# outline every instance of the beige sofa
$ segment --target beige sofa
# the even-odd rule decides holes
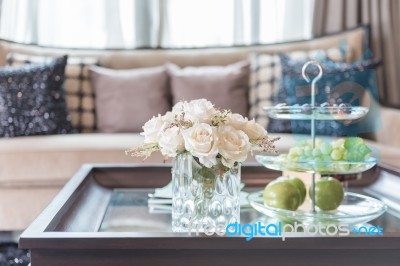
[[[94,103],[89,97],[80,100],[81,108],[81,113],[71,112],[73,124],[81,130],[81,134],[25,137],[18,137],[10,139],[0,139],[0,230],[20,230],[25,228],[49,202],[60,189],[79,168],[83,163],[126,163],[141,162],[140,160],[125,156],[124,150],[141,142],[143,138],[137,133],[104,134],[95,132],[94,116],[89,112],[84,111],[94,109]],[[93,63],[98,63],[103,66],[116,69],[134,68],[161,65],[169,61],[182,66],[227,65],[247,58],[250,52],[274,53],[297,50],[326,49],[337,45],[345,38],[355,58],[359,58],[365,48],[363,44],[367,35],[364,28],[359,28],[354,30],[313,40],[273,45],[210,49],[158,50],[141,50],[123,51],[107,50],[103,51],[95,50],[71,50],[47,48],[15,44],[4,41],[0,42],[0,65],[6,65],[11,55],[27,56],[34,61],[44,57],[50,57],[65,54],[70,54],[71,65],[67,69],[67,75],[87,76],[87,70],[78,62]],[[385,131],[376,135],[377,142],[369,142],[380,151],[382,160],[388,163],[400,165],[397,161],[400,155],[400,149],[384,145],[400,144],[399,137],[390,136],[393,130],[387,130],[386,116],[390,118],[392,122],[400,117],[400,112],[383,108],[382,113]],[[285,151],[293,144],[293,135],[281,135],[282,140],[278,142],[278,150]],[[90,79],[86,78],[80,85],[81,90],[91,96]],[[158,154],[148,159],[145,163],[162,162],[162,157]],[[76,85],[72,80],[65,83],[66,91],[73,91]],[[75,110],[75,98],[67,98],[67,103],[71,110]],[[81,67],[75,69],[73,65]],[[400,124],[395,128],[400,129]]]

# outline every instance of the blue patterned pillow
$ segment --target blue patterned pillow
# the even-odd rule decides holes
[[[352,64],[337,62],[322,57],[319,61],[323,69],[324,73],[323,77],[317,82],[316,99],[316,105],[327,103],[331,106],[344,103],[353,106],[360,106],[362,97],[366,91],[371,92],[377,99],[376,90],[376,83],[374,69],[379,65],[380,61],[371,59],[358,61]],[[311,90],[310,84],[304,80],[301,73],[302,68],[306,61],[301,61],[295,60],[284,54],[280,54],[280,58],[282,67],[282,77],[279,83],[279,88],[278,93],[273,100],[273,104],[284,103],[290,106],[297,105],[310,104],[311,100],[310,94]],[[360,132],[358,123],[348,123],[340,121],[316,120],[316,134],[320,135],[341,136],[349,136],[356,135]],[[286,133],[309,134],[311,130],[311,125],[310,121],[302,120],[282,120],[270,119],[267,129],[273,133]],[[317,75],[318,71],[317,67],[312,65],[307,68],[307,73],[311,78]]]
[[[67,62],[67,56],[54,59],[48,62],[40,64],[33,64],[20,67],[7,67],[0,69],[0,137],[8,137],[38,135],[59,134],[74,133],[66,107],[65,96],[63,87],[65,66]]]

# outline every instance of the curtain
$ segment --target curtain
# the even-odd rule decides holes
[[[165,47],[169,48],[244,45],[260,43],[272,43],[300,39],[306,39],[311,37],[312,10],[314,0],[180,0],[23,0],[0,0],[2,5],[0,21],[0,38],[23,43],[29,43],[57,47],[92,48],[120,48],[125,49],[141,47]]]
[[[361,24],[370,24],[371,28],[371,49],[375,56],[383,60],[382,66],[377,70],[380,99],[384,104],[400,107],[400,7],[400,1],[388,0],[316,0],[314,9],[313,32],[315,36],[317,36],[354,27]]]

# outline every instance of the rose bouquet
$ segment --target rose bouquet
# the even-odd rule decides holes
[[[228,168],[232,168],[235,164],[240,163],[245,161],[249,152],[256,151],[275,152],[274,142],[280,138],[269,138],[266,130],[260,125],[253,120],[249,120],[238,114],[232,113],[228,110],[218,110],[211,102],[204,99],[199,99],[188,102],[184,101],[178,102],[171,111],[162,116],[160,114],[146,122],[143,128],[144,144],[126,151],[127,155],[147,158],[154,152],[159,151],[167,158],[173,158],[180,154],[188,152],[199,161],[200,164],[208,168],[221,164]]]
[[[147,158],[155,151],[159,151],[167,158],[174,158],[172,170],[172,231],[177,232],[184,232],[196,230],[200,230],[206,226],[225,226],[240,219],[240,163],[245,161],[249,152],[256,150],[270,152],[275,151],[274,142],[279,138],[269,138],[266,130],[253,120],[249,120],[238,114],[232,113],[228,110],[220,110],[215,108],[212,103],[204,99],[178,102],[171,111],[162,116],[154,117],[143,126],[144,144],[126,151],[130,156],[141,156]]]

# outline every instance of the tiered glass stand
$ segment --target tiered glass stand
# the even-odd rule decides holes
[[[321,211],[316,209],[314,195],[311,199],[311,204],[303,204],[297,211],[292,211],[269,207],[264,204],[262,191],[248,195],[251,206],[260,212],[270,217],[279,219],[285,221],[294,221],[304,223],[316,223],[324,222],[335,223],[356,224],[365,223],[378,217],[384,213],[387,208],[385,204],[380,201],[370,197],[350,192],[346,192],[342,203],[336,210],[330,211]],[[321,78],[323,74],[322,68],[318,62],[313,61],[309,61],[302,67],[302,73],[305,80],[311,84],[311,106],[306,110],[299,106],[287,106],[283,104],[272,107],[264,108],[269,117],[276,119],[307,120],[311,120],[311,132],[312,148],[315,148],[315,120],[336,120],[353,121],[362,118],[368,113],[369,109],[365,107],[320,107],[315,105],[315,98],[316,84]],[[255,157],[258,162],[270,169],[285,171],[305,172],[311,174],[311,185],[314,190],[316,175],[351,174],[355,174],[363,172],[373,167],[378,161],[372,157],[360,162],[340,161],[323,161],[317,160],[291,161],[280,156],[274,155],[256,155]],[[319,72],[317,76],[311,80],[306,74],[306,70],[310,65],[314,65],[318,68]]]

